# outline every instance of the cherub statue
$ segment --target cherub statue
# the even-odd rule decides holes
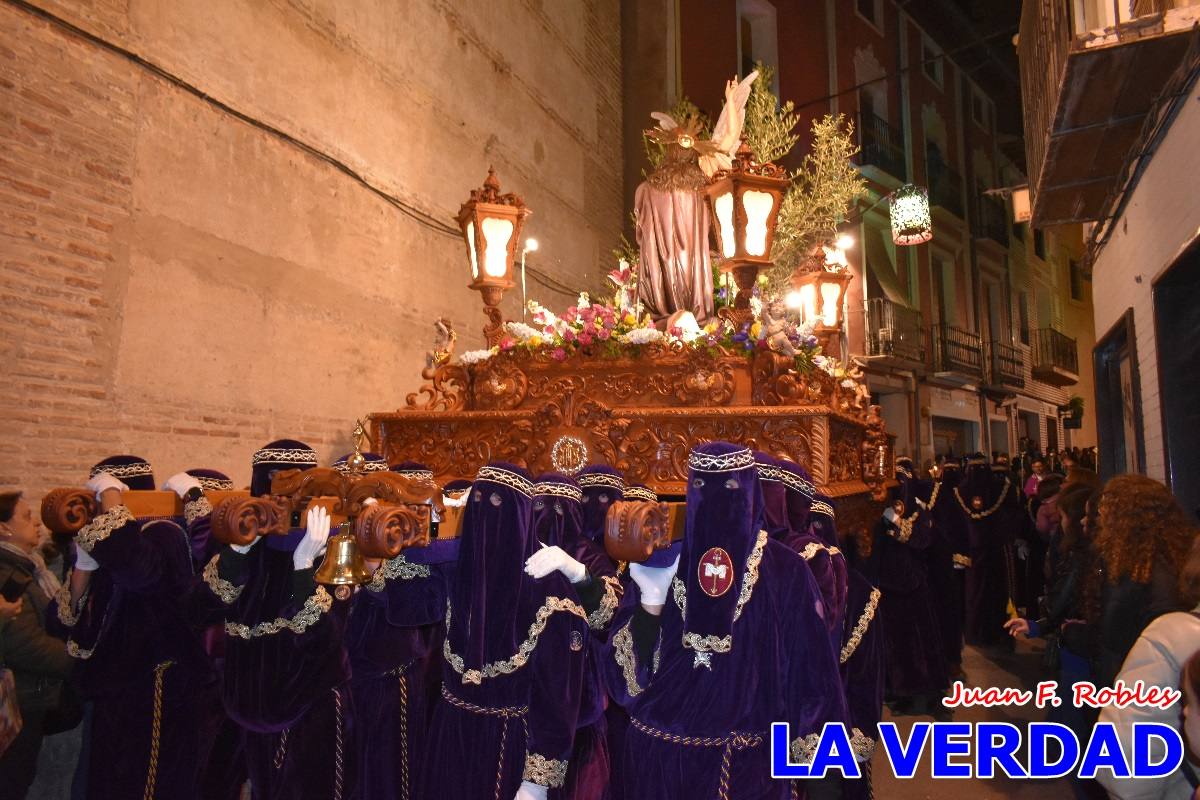
[[[752,72],[741,82],[731,81],[727,84],[725,104],[710,140],[699,139],[699,122],[694,116],[680,121],[661,111],[651,114],[659,125],[646,134],[665,147],[665,159],[636,190],[635,201],[636,236],[640,254],[640,273],[638,277],[638,297],[657,322],[678,311],[690,311],[702,323],[714,315],[712,276],[709,252],[709,216],[703,192],[708,179],[722,169],[729,169],[740,141],[750,87],[758,72]]]
[[[438,367],[448,362],[453,354],[457,337],[450,320],[446,318],[439,318],[433,323],[437,333],[433,346],[433,350],[427,354],[426,364],[428,369]]]
[[[796,353],[795,348],[788,334],[788,323],[786,317],[786,310],[783,302],[777,300],[763,305],[761,320],[766,333],[766,339],[771,350],[791,358],[795,357]]]

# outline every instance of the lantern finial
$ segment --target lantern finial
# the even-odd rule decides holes
[[[489,166],[488,175],[481,188],[471,190],[469,199],[460,208],[458,221],[467,248],[472,280],[469,287],[481,293],[489,323],[483,329],[488,346],[498,344],[503,334],[503,318],[498,306],[505,291],[513,286],[513,264],[524,221],[530,212],[520,197],[514,193],[500,194],[500,183],[493,166]]]

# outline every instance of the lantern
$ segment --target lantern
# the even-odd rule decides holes
[[[722,315],[739,325],[753,317],[749,304],[754,283],[760,268],[771,264],[770,254],[781,202],[789,183],[784,169],[772,163],[760,164],[754,161],[749,147],[743,142],[735,155],[731,168],[717,173],[705,191],[714,224],[718,253],[722,256],[721,271],[732,274],[739,289],[732,308],[722,309]]]
[[[821,341],[822,349],[828,353],[840,353],[840,337],[844,321],[844,302],[846,290],[853,276],[849,269],[830,269],[819,255],[815,255],[791,276],[793,290],[788,294],[787,305],[799,311],[802,322],[812,326],[814,335]]]
[[[503,321],[499,306],[504,292],[514,286],[513,270],[519,241],[525,218],[531,213],[520,196],[511,193],[501,194],[500,185],[493,168],[489,168],[489,174],[482,187],[471,191],[469,200],[461,206],[457,219],[466,244],[471,272],[469,288],[480,291],[489,321],[484,328],[484,336],[489,347],[498,344],[503,335]]]
[[[930,241],[933,235],[930,207],[926,188],[905,184],[890,195],[892,236],[895,245],[915,245]]]

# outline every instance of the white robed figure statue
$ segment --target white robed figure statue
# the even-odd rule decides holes
[[[636,238],[640,253],[638,299],[658,323],[678,311],[690,311],[701,323],[714,315],[713,288],[709,241],[710,218],[703,191],[709,177],[732,166],[732,157],[739,146],[751,84],[758,77],[755,70],[739,83],[731,80],[726,86],[726,101],[710,140],[699,140],[699,121],[693,117],[678,121],[662,111],[651,115],[659,124],[647,134],[665,147],[664,160],[635,191]]]

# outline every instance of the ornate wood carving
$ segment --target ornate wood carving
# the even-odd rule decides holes
[[[421,480],[389,472],[376,472],[350,478],[350,485],[345,497],[345,513],[351,516],[361,513],[364,501],[372,497],[382,503],[400,504],[431,507],[441,513],[443,508],[441,491],[432,480]]]
[[[41,504],[41,518],[43,523],[52,533],[74,535],[89,522],[96,512],[96,504],[91,491],[74,488],[56,488],[47,493]]]
[[[607,512],[605,526],[605,549],[614,560],[641,563],[648,559],[655,550],[667,547],[671,542],[670,514],[668,504],[648,501],[620,501],[612,505]]]
[[[287,498],[297,501],[304,498],[323,497],[331,497],[344,498],[348,494],[352,484],[351,480],[345,475],[332,468],[316,467],[304,470],[293,469],[277,473],[272,479],[271,492],[274,497]]]
[[[214,538],[225,544],[242,546],[250,544],[260,536],[286,534],[290,528],[291,506],[280,498],[256,497],[227,497],[215,506],[211,520],[211,531]]]
[[[431,517],[431,505],[395,504],[381,502],[365,508],[355,521],[354,526],[356,541],[360,554],[366,558],[388,559],[395,558],[405,547],[428,545]]]

